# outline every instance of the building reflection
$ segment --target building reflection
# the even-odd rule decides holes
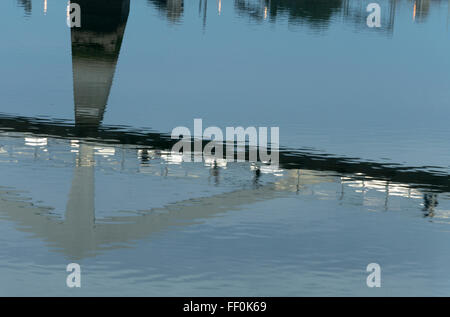
[[[24,9],[25,16],[30,16],[32,12],[32,1],[30,0],[17,0],[17,4]]]
[[[261,20],[268,18],[270,21],[275,22],[280,17],[287,17],[290,23],[303,23],[308,24],[313,28],[321,28],[328,24],[332,16],[338,12],[339,12],[343,4],[343,0],[265,0],[261,1],[235,0],[235,9],[240,13],[245,13],[254,19]]]
[[[430,0],[416,0],[414,1],[413,12],[413,20],[420,23],[421,22],[425,21],[430,11],[431,2],[433,2]],[[440,2],[440,0],[435,0],[436,4]]]
[[[183,15],[184,7],[184,0],[148,0],[148,3],[152,5],[157,8],[160,12],[164,13],[168,21],[175,23],[181,21]]]
[[[367,28],[367,18],[369,13],[367,11],[367,5],[373,1],[365,0],[344,0],[343,9],[342,7],[341,15],[344,22],[354,26],[355,30],[359,31],[362,30],[369,30],[383,33],[392,34],[394,30],[395,18],[397,10],[397,5],[400,0],[380,0],[375,2],[380,6],[381,12],[381,27],[371,28]]]
[[[243,0],[235,0],[235,7],[237,12],[242,15],[247,15],[252,19],[258,21],[267,20],[275,24],[278,20],[287,20],[290,25],[308,25],[310,28],[318,30],[327,28],[333,19],[338,19],[345,23],[354,25],[359,30],[368,30],[366,23],[368,14],[366,9],[370,1],[360,0],[332,0],[328,1],[324,0],[301,0],[297,1],[291,0],[265,0],[261,1]],[[377,31],[392,32],[395,18],[396,6],[397,0],[381,0],[376,2],[381,6],[383,14],[381,15],[382,21],[382,28],[371,29]]]

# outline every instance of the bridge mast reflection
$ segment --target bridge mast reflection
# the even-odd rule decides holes
[[[102,121],[111,88],[129,12],[130,0],[116,0],[112,1],[102,0],[97,1],[83,0],[71,1],[81,6],[81,27],[73,27],[71,31],[73,76],[75,117],[76,125],[97,127]]]
[[[97,130],[103,119],[113,80],[131,4],[129,0],[76,0],[70,2],[81,6],[81,27],[72,27],[71,32],[74,100],[75,109],[75,125],[78,131],[83,134]],[[81,143],[79,149],[73,174],[72,184],[67,205],[65,221],[68,228],[77,228],[71,231],[76,237],[78,242],[74,248],[92,249],[95,238],[94,228],[95,220],[95,193],[94,146],[87,143]]]

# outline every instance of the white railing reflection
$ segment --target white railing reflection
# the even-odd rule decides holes
[[[103,169],[109,167],[113,169],[124,168],[128,166],[138,166],[137,172],[151,173],[153,168],[156,175],[179,175],[179,173],[169,173],[171,169],[176,168],[178,172],[188,162],[192,162],[192,158],[188,158],[182,154],[169,151],[121,146],[123,150],[119,151],[117,146],[107,146],[94,142],[81,141],[77,139],[67,140],[25,136],[24,143],[25,147],[21,146],[19,142],[15,142],[16,138],[8,138],[11,142],[0,146],[0,155],[17,159],[19,163],[21,158],[26,159],[31,157],[35,160],[50,158],[57,163],[59,158],[65,162],[72,161],[87,166],[96,166],[99,162]],[[211,156],[206,156],[202,159],[203,164],[195,164],[195,168],[189,168],[189,176],[196,177],[210,174],[201,172],[202,166],[205,171],[213,169],[225,169],[246,165],[253,175],[268,174],[285,180],[275,182],[280,190],[294,191],[307,184],[326,183],[333,182],[352,189],[354,193],[364,194],[370,190],[383,193],[387,196],[397,196],[412,199],[423,199],[424,193],[417,188],[413,188],[410,184],[396,183],[386,180],[382,180],[358,173],[344,176],[330,176],[330,173],[298,169],[284,170],[277,165],[273,165],[261,163],[239,162],[235,164],[224,158],[218,158]],[[81,147],[89,148],[89,157],[80,152]],[[46,155],[39,155],[40,151]]]

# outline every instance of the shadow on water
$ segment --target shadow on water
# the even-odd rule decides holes
[[[109,246],[140,239],[179,223],[188,224],[202,218],[206,218],[256,202],[273,199],[298,191],[303,186],[322,182],[361,183],[364,188],[383,189],[387,197],[395,191],[405,197],[422,197],[424,215],[431,218],[438,203],[438,195],[450,193],[450,178],[447,173],[432,171],[421,168],[365,161],[304,150],[280,149],[278,169],[286,170],[288,175],[278,181],[265,184],[261,182],[263,170],[271,167],[259,162],[253,168],[253,186],[198,199],[173,203],[161,208],[142,211],[140,216],[112,217],[101,223],[95,221],[95,147],[103,145],[118,146],[128,146],[138,153],[143,165],[154,159],[169,155],[176,157],[181,154],[170,152],[176,141],[171,139],[169,135],[152,131],[137,130],[127,127],[103,126],[102,121],[105,112],[124,35],[130,7],[130,0],[79,0],[71,2],[81,4],[83,26],[71,30],[74,103],[74,122],[22,117],[0,114],[0,132],[13,133],[29,136],[67,140],[75,140],[79,142],[64,222],[48,215],[49,210],[42,210],[32,204],[27,204],[4,198],[0,206],[10,219],[20,224],[23,231],[31,232],[47,241],[68,256],[75,259],[90,256]],[[328,22],[331,16],[345,7],[345,1],[293,1],[286,0],[259,1],[255,2],[236,0],[235,5],[239,12],[245,12],[257,18],[258,7],[267,5],[269,18],[274,20],[281,14],[289,14],[290,19],[302,20],[314,26]],[[183,0],[160,1],[152,0],[151,3],[167,13],[167,18],[172,21],[179,19],[183,12]],[[217,186],[220,182],[220,165],[217,159],[212,162],[209,176]],[[2,198],[8,196],[8,191],[1,191]]]

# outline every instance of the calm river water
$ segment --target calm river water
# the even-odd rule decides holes
[[[369,0],[73,0],[81,9],[81,27],[67,27],[68,2],[55,0],[9,0],[0,2],[3,24],[0,70],[0,295],[123,296],[309,296],[450,295],[450,102],[450,6],[445,0],[379,0],[380,27],[367,26]],[[193,131],[195,118],[203,119],[203,127],[279,127],[279,164],[205,158],[200,162],[189,162],[186,157],[172,151],[171,130],[182,125]],[[81,288],[68,288],[66,266],[72,262],[81,266]],[[368,263],[381,265],[381,287],[367,287]]]

